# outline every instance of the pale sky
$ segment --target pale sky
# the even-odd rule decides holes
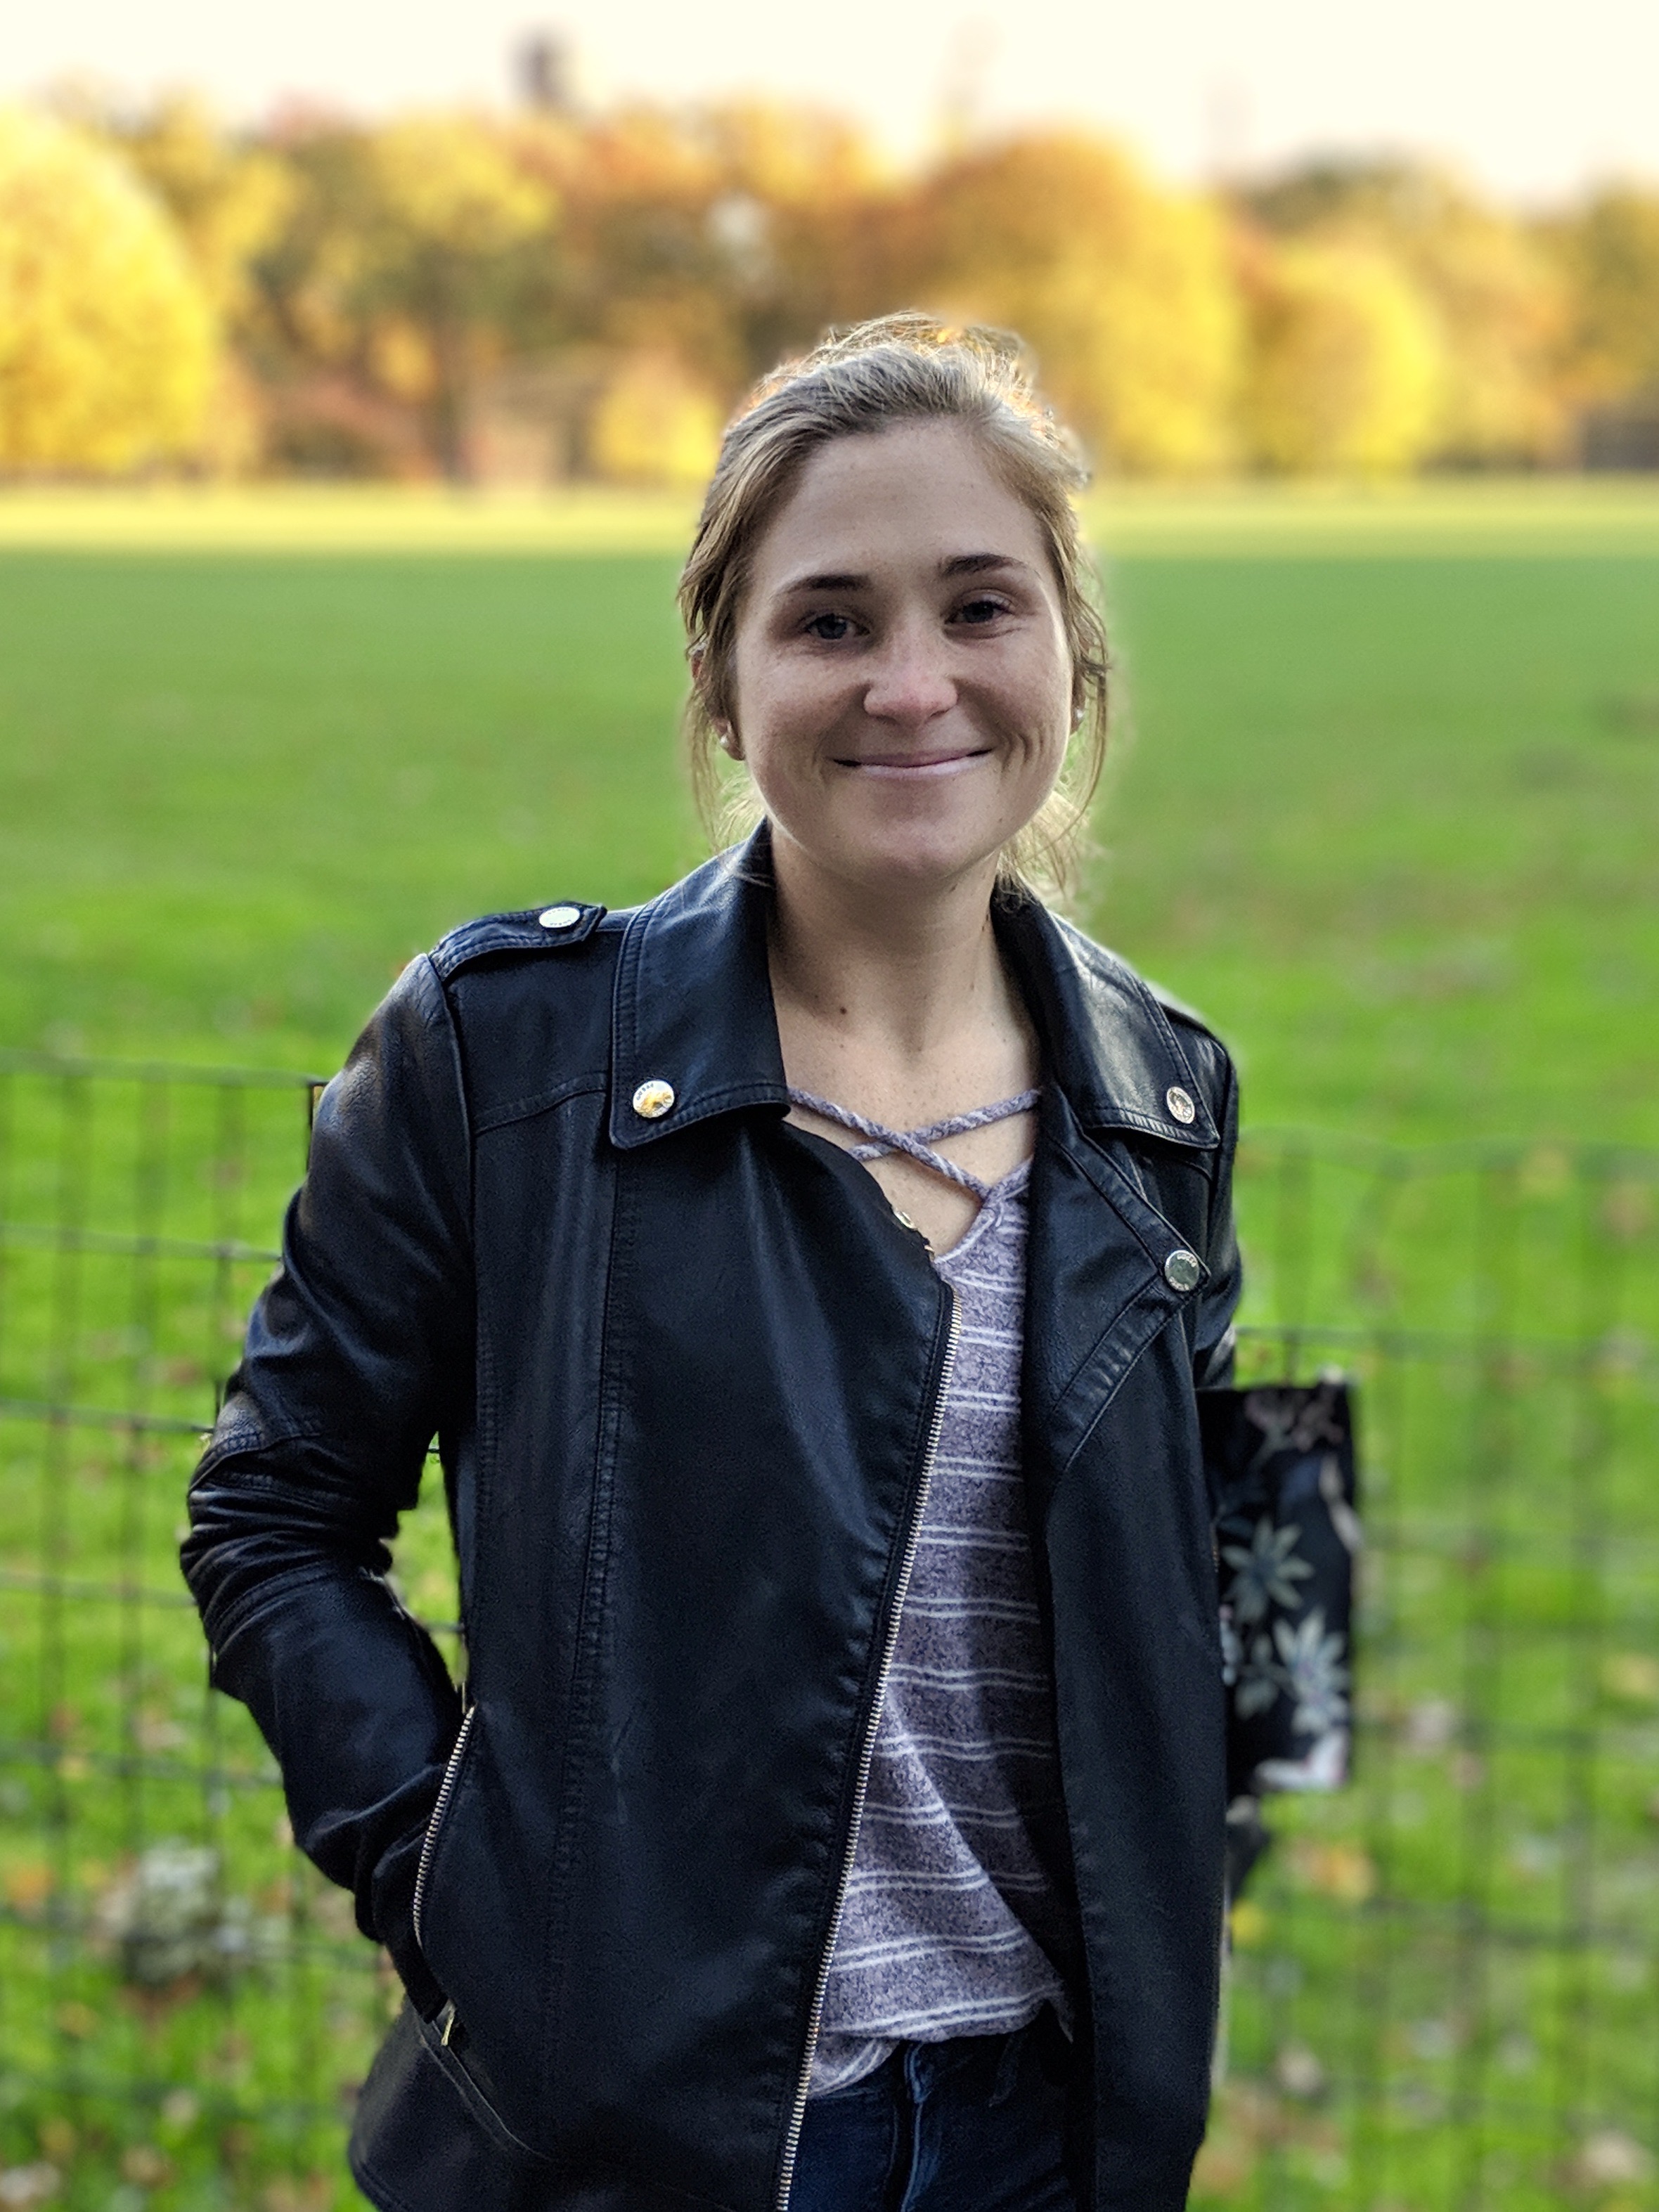
[[[1595,177],[1623,172],[1659,179],[1659,0],[846,0],[815,9],[787,0],[0,0],[0,98],[26,93],[65,76],[90,74],[127,93],[190,83],[240,118],[295,96],[369,113],[410,103],[505,100],[512,88],[510,57],[527,31],[556,27],[570,39],[582,96],[598,102],[631,94],[666,100],[752,90],[854,112],[897,154],[927,146],[952,99],[989,129],[1030,118],[1079,119],[1122,135],[1167,175],[1195,179],[1222,164],[1259,168],[1315,151],[1419,150],[1449,157],[1479,181],[1510,197],[1546,200]]]

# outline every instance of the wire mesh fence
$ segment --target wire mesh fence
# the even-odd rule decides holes
[[[1302,1379],[1338,1366],[1359,1383],[1365,1496],[1354,1782],[1339,1795],[1273,1801],[1274,1844],[1235,1912],[1227,2063],[1194,2195],[1197,2203],[1404,2212],[1659,2201],[1659,1156],[1589,1148],[1483,1146],[1412,1153],[1262,1133],[1241,1154],[1240,1210],[1250,1275],[1243,1379]],[[0,2201],[136,2212],[145,2204],[292,2211],[354,2201],[340,2161],[350,2101],[398,1992],[333,1891],[290,1848],[276,1773],[244,1711],[207,1691],[202,1639],[175,1566],[185,1480],[302,1163],[312,1092],[303,1078],[64,1062],[12,1053],[0,1066]],[[454,1599],[439,1485],[398,1540],[396,1574],[410,1603],[447,1634]]]

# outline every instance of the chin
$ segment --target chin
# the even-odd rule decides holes
[[[911,893],[929,889],[946,890],[965,877],[994,867],[1006,840],[1000,836],[988,843],[984,837],[969,838],[943,833],[930,835],[910,832],[898,836],[872,838],[848,846],[848,871],[872,890],[883,885]]]

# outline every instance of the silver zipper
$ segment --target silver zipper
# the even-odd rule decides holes
[[[807,2042],[782,2160],[777,2201],[778,2212],[787,2212],[802,2130],[832,1959],[854,1865],[878,1731],[902,1613],[919,1544],[945,1417],[946,1398],[957,1356],[961,1322],[960,1303],[952,1287],[950,1328],[916,1499],[886,1634],[876,1692],[861,1748],[851,1821],[836,1890],[829,1936],[820,1962],[811,2008]]]
[[[443,1779],[427,1826],[418,1864],[411,1907],[413,1930],[417,1946],[422,1946],[423,1909],[427,1883],[439,1833],[459,1779],[460,1767],[477,1710],[476,1705],[467,1707],[444,1772]]]

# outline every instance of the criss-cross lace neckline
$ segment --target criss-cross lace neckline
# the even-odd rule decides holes
[[[1041,1099],[1041,1088],[1032,1088],[1002,1101],[951,1115],[912,1131],[899,1131],[795,1086],[789,1086],[787,1094],[792,1104],[848,1130],[865,1140],[847,1148],[852,1158],[866,1163],[897,1152],[984,1201],[995,1188],[934,1148],[946,1139],[1033,1109]]]

